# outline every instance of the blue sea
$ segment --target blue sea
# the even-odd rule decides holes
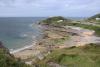
[[[1,17],[0,20],[0,41],[2,41],[4,46],[8,48],[9,49],[15,49],[22,48],[22,47],[27,45],[31,45],[34,39],[35,40],[37,37],[38,39],[40,35],[41,37],[41,33],[42,33],[40,28],[38,26],[38,22],[43,19],[45,18],[39,17]]]

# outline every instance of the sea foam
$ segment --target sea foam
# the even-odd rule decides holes
[[[28,45],[21,48],[15,50],[11,49],[10,52],[12,54],[25,50],[35,46],[36,44],[35,40],[34,43],[32,45]]]

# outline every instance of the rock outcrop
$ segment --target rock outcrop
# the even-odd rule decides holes
[[[0,48],[5,48],[3,45],[1,41],[0,42]]]

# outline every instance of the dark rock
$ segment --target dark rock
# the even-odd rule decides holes
[[[0,48],[5,48],[3,45],[1,41],[0,42]]]

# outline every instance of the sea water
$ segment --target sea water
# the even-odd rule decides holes
[[[8,48],[9,49],[16,49],[21,48],[25,46],[30,45],[32,44],[35,39],[36,41],[36,37],[37,39],[39,35],[40,37],[41,31],[41,30],[38,26],[37,22],[38,22],[44,18],[38,17],[1,17],[0,20],[0,41],[2,41],[4,46]]]

